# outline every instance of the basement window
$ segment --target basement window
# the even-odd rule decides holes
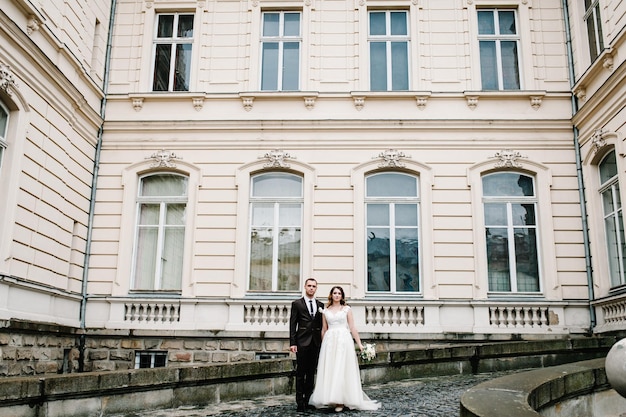
[[[135,354],[135,369],[146,368],[166,367],[167,352],[163,351],[137,351]]]
[[[289,357],[289,353],[277,353],[261,352],[257,352],[254,359],[258,360],[279,359],[283,359]]]

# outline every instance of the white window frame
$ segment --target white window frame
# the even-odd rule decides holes
[[[303,266],[302,262],[303,256],[304,218],[304,178],[294,173],[270,171],[256,174],[250,177],[249,214],[248,226],[249,230],[248,237],[249,244],[248,257],[247,291],[255,293],[270,293],[295,292],[300,291],[302,287],[303,278]],[[271,287],[270,291],[251,288],[251,252],[252,248],[250,240],[255,226],[252,224],[253,218],[253,208],[256,203],[273,203],[273,220],[272,225],[273,229],[272,240],[272,258]],[[279,290],[278,285],[279,262],[278,255],[279,257],[280,209],[281,204],[300,204],[300,220],[299,224],[300,232],[300,247],[299,282],[293,289]],[[265,175],[271,175],[276,174],[297,177],[300,179],[300,196],[272,196],[258,197],[253,195],[254,190],[252,184],[254,178]]]
[[[369,85],[368,90],[373,91],[409,91],[411,88],[411,55],[412,50],[411,39],[411,27],[410,10],[396,9],[384,10],[372,9],[367,11],[367,49],[369,58],[368,63]],[[386,54],[387,77],[385,90],[372,90],[371,59],[371,42],[385,42],[386,46],[385,50]],[[391,42],[406,42],[407,64],[406,72],[407,76],[407,90],[393,90],[393,76]],[[392,35],[389,33],[391,29],[391,13],[396,13],[400,12],[405,13],[406,19],[407,34],[403,35]],[[370,22],[370,15],[373,13],[385,13],[386,25],[386,35],[371,35]]]
[[[370,227],[367,223],[368,215],[368,206],[375,204],[384,204],[389,206],[389,222],[387,226],[371,226],[375,228],[389,228],[389,283],[390,289],[387,291],[381,291],[369,290],[369,279],[366,277],[366,288],[367,293],[376,294],[403,294],[414,295],[422,293],[422,255],[421,255],[423,243],[421,239],[421,205],[420,195],[421,191],[420,176],[396,171],[384,171],[370,174],[365,177],[365,221],[366,239],[370,239],[367,232]],[[417,273],[418,291],[398,291],[397,284],[396,256],[397,252],[396,241],[396,233],[397,229],[409,229],[413,228],[417,230],[418,250],[417,258],[418,264],[418,269]],[[416,196],[408,197],[402,197],[394,196],[390,197],[372,196],[367,195],[367,183],[368,179],[382,174],[387,174],[402,175],[413,178],[416,182]],[[395,205],[412,204],[416,205],[417,214],[416,212],[417,224],[414,226],[397,226],[395,220]],[[365,260],[368,264],[368,255]],[[367,242],[365,246],[367,251]]]
[[[196,13],[192,12],[170,12],[155,13],[152,44],[151,63],[150,91],[159,92],[186,92],[192,90],[192,82],[194,70],[194,61],[195,48],[193,47],[197,29],[197,24]],[[156,59],[156,50],[159,44],[171,44],[170,59],[168,86],[167,90],[154,90]],[[191,44],[190,61],[190,65],[188,77],[188,88],[185,90],[174,90],[174,79],[176,71],[176,52],[178,44]],[[179,19],[180,15],[193,16],[193,35],[190,37],[177,37],[177,31]],[[172,37],[158,37],[159,21],[160,17],[169,15],[174,16]]]
[[[2,170],[4,157],[6,153],[6,150],[8,146],[7,139],[9,129],[10,119],[10,112],[6,106],[0,101],[0,108],[6,115],[6,120],[5,127],[4,131],[0,131],[0,179],[2,176]]]
[[[262,91],[301,91],[302,75],[303,40],[302,36],[303,30],[303,13],[299,10],[269,10],[261,12],[260,24],[261,26],[259,30],[260,36],[259,59],[259,89]],[[284,47],[285,43],[297,43],[298,43],[298,84],[295,89],[284,90],[283,85],[284,53]],[[263,73],[264,69],[263,54],[264,43],[278,43],[278,65],[276,77],[277,86],[276,90],[263,87]],[[263,32],[263,23],[267,14],[279,14],[279,34],[276,36],[265,36]],[[284,21],[285,14],[299,14],[299,34],[291,36],[284,35],[284,30],[285,26]]]
[[[626,252],[623,248],[625,237],[623,233],[620,233],[620,225],[624,224],[623,216],[624,216],[622,201],[620,196],[619,169],[617,174],[599,185],[598,191],[600,202],[602,208],[603,230],[605,237],[604,242],[605,242],[610,288],[620,287],[626,284],[626,277],[625,264]],[[608,240],[609,236],[606,224],[607,219],[612,219],[613,225],[616,231],[615,236],[616,240],[614,249],[612,251]],[[608,191],[612,196],[613,207],[609,213],[604,210],[603,197]],[[615,149],[605,154],[597,165],[599,182],[601,181],[600,168],[602,164],[611,153],[613,153],[617,165],[617,155]],[[611,270],[611,263],[610,259],[613,255],[617,260],[618,271]],[[617,201],[621,202],[619,206],[615,205]],[[617,271],[617,277],[613,274]]]
[[[163,257],[164,248],[165,228],[168,227],[165,223],[166,208],[168,204],[185,204],[186,210],[189,204],[189,177],[177,173],[165,172],[154,172],[139,177],[138,182],[136,202],[135,231],[132,260],[131,284],[130,290],[134,292],[156,292],[163,291],[173,293],[181,293],[183,284],[185,267],[181,267],[181,276],[180,287],[175,289],[163,289],[162,270],[162,264],[160,261]],[[137,288],[136,284],[137,262],[137,254],[139,242],[139,231],[143,228],[139,223],[141,207],[145,203],[159,204],[159,222],[157,228],[157,252],[155,258],[155,271],[153,279],[153,288],[149,289],[143,288]],[[154,197],[141,195],[141,183],[144,179],[157,175],[167,175],[183,177],[187,179],[187,189],[184,196],[160,196]],[[183,240],[187,233],[187,221],[183,225],[179,225],[177,228],[183,229]],[[182,251],[181,255],[184,259],[185,255],[184,248],[184,243],[180,249]],[[185,215],[188,216],[188,210]]]
[[[602,25],[600,10],[599,0],[591,0],[589,7],[585,9],[583,19],[584,23],[583,26],[587,35],[590,62],[595,61],[602,53],[604,49],[604,43]],[[594,29],[593,38],[589,37],[589,24],[590,18],[593,22]],[[593,53],[595,48],[595,54]]]
[[[478,45],[479,74],[481,74],[481,90],[485,90],[482,74],[482,63],[480,55],[480,41],[491,41],[495,42],[497,81],[497,91],[518,91],[524,89],[523,67],[521,37],[520,32],[521,32],[519,12],[517,8],[497,7],[485,8],[476,8],[476,20],[478,23],[478,13],[485,11],[494,11],[494,30],[495,34],[480,34],[478,29],[476,33]],[[514,41],[516,44],[518,81],[519,85],[519,89],[506,89],[504,86],[504,77],[502,55],[501,44],[504,40],[508,42]],[[514,12],[516,32],[514,35],[508,34],[501,34],[500,32],[498,15],[500,11]]]
[[[507,230],[508,247],[509,283],[511,288],[510,291],[496,290],[489,289],[489,269],[487,266],[487,280],[488,290],[490,294],[542,294],[542,271],[541,266],[542,262],[540,229],[539,226],[539,207],[537,193],[537,181],[534,176],[524,172],[506,171],[499,171],[483,175],[481,179],[487,176],[508,173],[516,175],[522,175],[532,179],[534,196],[485,196],[483,191],[482,201],[483,213],[485,210],[485,205],[490,203],[501,204],[506,204],[507,216],[506,232]],[[535,240],[537,255],[537,259],[538,287],[537,291],[519,291],[518,286],[516,260],[515,239],[515,228],[531,229],[535,229]],[[515,225],[512,220],[513,215],[512,210],[512,204],[532,204],[534,207],[535,223],[533,226],[525,225]],[[487,229],[496,227],[485,224],[482,232],[484,234]],[[487,244],[485,244],[485,258],[489,259],[489,254],[487,250]],[[500,226],[499,229],[504,228]]]

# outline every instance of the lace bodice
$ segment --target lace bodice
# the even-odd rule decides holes
[[[329,329],[342,328],[348,329],[347,316],[348,312],[351,308],[348,306],[344,306],[340,311],[336,312],[330,311],[329,309],[325,309],[324,312]]]

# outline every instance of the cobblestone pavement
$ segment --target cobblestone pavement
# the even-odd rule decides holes
[[[484,381],[513,372],[499,372],[487,374],[443,376],[437,377],[413,379],[365,386],[364,390],[370,397],[383,403],[381,409],[374,411],[345,410],[336,414],[333,409],[310,410],[305,412],[296,412],[294,395],[286,395],[266,397],[253,400],[242,400],[211,405],[204,407],[183,407],[175,409],[159,410],[122,414],[114,417],[205,417],[209,416],[226,417],[311,417],[328,415],[349,416],[420,417],[454,417],[460,414],[460,397],[465,390]]]

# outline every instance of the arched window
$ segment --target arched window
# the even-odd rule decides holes
[[[537,201],[533,177],[515,172],[500,172],[482,176],[484,217],[488,266],[488,275],[489,291],[494,292],[526,293],[540,291],[537,226]]]
[[[154,291],[162,290],[169,291],[180,291],[182,283],[183,255],[187,202],[188,198],[188,177],[176,174],[162,173],[145,176],[140,179],[137,201],[137,220],[136,229],[133,283],[133,290]]]
[[[601,195],[605,233],[606,235],[607,247],[611,284],[612,288],[626,283],[625,272],[625,266],[626,243],[618,177],[618,171],[616,161],[615,151],[612,151],[603,158],[598,167],[599,171],[600,185],[599,191]]]
[[[419,184],[416,176],[400,173],[383,172],[371,175],[366,178],[365,202],[366,204],[367,290],[374,292],[400,293],[407,292],[414,293],[420,291],[419,252]]]
[[[301,263],[301,244],[303,197],[303,182],[302,177],[292,174],[284,173],[266,173],[252,177],[250,201],[250,226],[249,291],[273,292],[280,291],[298,291],[300,287]]]
[[[7,146],[7,135],[9,120],[9,114],[7,109],[0,102],[0,175],[1,177],[1,172],[3,160],[4,152]]]

